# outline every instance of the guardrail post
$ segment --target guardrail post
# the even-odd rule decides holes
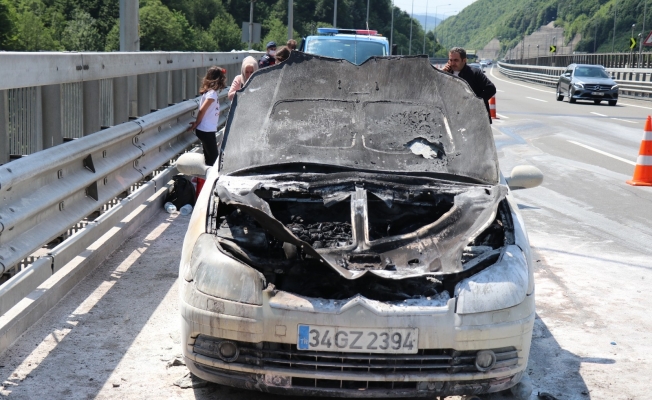
[[[113,121],[112,125],[118,125],[128,121],[129,117],[129,100],[128,81],[128,77],[120,77],[116,78],[113,78]]]
[[[137,76],[137,116],[143,116],[151,112],[150,99],[150,78],[149,74],[143,74]]]
[[[182,101],[184,97],[183,88],[183,70],[176,70],[171,72],[172,86],[172,103],[178,103]]]
[[[101,130],[100,115],[100,84],[99,80],[83,81],[83,134],[86,136]]]
[[[55,84],[53,85],[47,85],[42,87],[41,92],[42,122],[42,148],[44,149],[58,145],[63,143],[62,124],[62,117],[61,84]]]
[[[169,105],[168,92],[169,87],[168,84],[168,72],[166,71],[156,73],[156,109],[163,109]]]
[[[9,144],[8,127],[7,90],[0,90],[0,164],[8,163],[9,159],[9,149],[10,145]]]
[[[186,76],[186,94],[185,99],[191,99],[196,97],[198,93],[197,80],[196,73],[197,75],[197,68],[192,68],[185,70]]]

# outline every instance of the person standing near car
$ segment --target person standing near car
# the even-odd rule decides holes
[[[226,71],[218,66],[212,66],[207,71],[206,75],[203,79],[200,91],[202,95],[200,103],[199,112],[195,121],[190,124],[189,130],[195,130],[195,133],[202,143],[204,157],[206,165],[213,166],[218,156],[218,152],[216,136],[219,119],[219,114],[220,110],[219,105],[218,93],[226,87]]]
[[[247,56],[242,63],[241,70],[241,74],[236,76],[233,81],[228,93],[228,97],[229,101],[232,101],[237,91],[243,88],[246,83],[250,77],[254,72],[258,70],[258,63],[253,56]]]
[[[489,118],[491,124],[490,110],[488,101],[496,94],[496,89],[494,85],[486,76],[482,71],[472,68],[467,65],[467,58],[465,49],[458,47],[452,47],[449,52],[449,58],[447,63],[441,70],[455,75],[463,79],[469,84],[475,95],[482,98],[485,104]]]
[[[267,53],[260,58],[259,63],[259,68],[263,68],[274,65],[276,61],[275,58],[277,44],[273,41],[268,42],[266,47]]]

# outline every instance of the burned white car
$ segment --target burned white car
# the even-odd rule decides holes
[[[463,80],[432,68],[426,57],[373,57],[358,67],[348,62],[294,52],[286,62],[256,72],[234,100],[224,134],[218,167],[210,168],[183,244],[180,272],[183,356],[193,375],[225,385],[274,393],[344,397],[415,397],[480,394],[505,390],[519,383],[526,369],[535,314],[533,273],[528,239],[505,179],[501,178],[494,141],[485,106]],[[514,189],[535,186],[542,180],[539,172],[526,168],[507,179]],[[191,156],[179,160],[179,169],[187,173],[204,174],[205,166],[193,166]]]

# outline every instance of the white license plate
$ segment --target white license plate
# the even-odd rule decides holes
[[[591,95],[598,96],[604,96],[604,93],[600,92],[591,92]]]
[[[297,346],[298,350],[312,350],[338,352],[383,353],[392,353],[415,354],[418,350],[418,328],[410,328],[395,329],[387,328],[344,328],[328,326],[304,325],[298,325],[298,333]]]

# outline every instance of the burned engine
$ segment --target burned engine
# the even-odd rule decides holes
[[[513,227],[510,213],[500,186],[460,184],[432,179],[407,177],[395,178],[343,174],[337,177],[307,177],[301,182],[285,175],[263,180],[244,177],[226,177],[217,183],[211,207],[209,232],[215,235],[222,250],[263,273],[267,281],[278,289],[305,296],[337,300],[349,298],[358,294],[378,301],[397,301],[434,296],[444,291],[451,293],[455,283],[496,261],[502,247],[513,242]]]

